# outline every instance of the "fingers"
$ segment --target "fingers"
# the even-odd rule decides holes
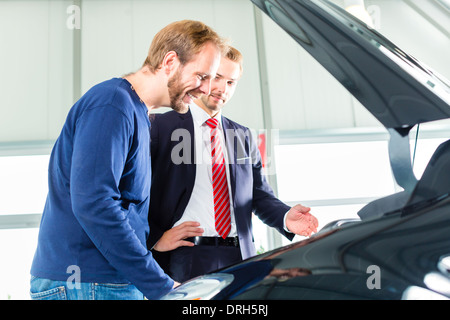
[[[200,223],[192,221],[187,221],[173,228],[174,230],[177,234],[176,238],[177,240],[176,247],[186,246],[191,247],[195,246],[194,242],[184,240],[187,238],[195,237],[203,235],[204,229],[200,228]]]
[[[307,237],[311,235],[313,234],[311,233],[317,232],[317,229],[315,228],[307,227],[303,229],[297,234],[301,236]]]
[[[200,225],[200,223],[193,221],[186,221],[175,227],[172,229],[182,229],[186,227],[199,227]]]
[[[318,221],[315,217],[311,215],[309,222],[309,225],[307,230],[309,234],[308,235],[308,236],[313,233],[316,233],[317,231],[318,225]]]
[[[311,225],[314,227],[314,232],[317,232],[317,229],[319,225],[318,219],[310,213],[309,212],[305,215],[309,215]]]
[[[177,239],[183,239],[191,237],[200,236],[204,233],[204,229],[200,228],[200,223],[192,221],[187,221],[173,228],[172,229],[175,234]]]
[[[187,221],[171,229],[167,230],[153,247],[156,251],[163,252],[173,250],[181,246],[190,246],[194,244],[184,240],[191,237],[201,236],[204,231],[202,228],[199,228],[200,224],[197,222],[191,221]]]
[[[306,236],[309,236],[313,233],[317,232],[317,228],[315,227],[313,228],[308,228],[306,232]]]
[[[189,241],[185,241],[186,237],[187,238],[195,237],[203,235],[204,229],[200,228],[200,223],[193,221],[187,221],[182,223],[176,227],[173,228],[176,233],[176,237],[177,243],[176,247],[187,246],[192,248],[195,244]]]
[[[307,207],[300,204],[298,204],[293,207],[293,208],[300,212],[304,214],[309,213],[309,211],[312,209],[309,207]]]
[[[204,230],[200,228],[196,228],[198,229],[188,230],[187,230],[178,236],[179,241],[180,240],[183,240],[187,238],[202,236]]]
[[[191,247],[195,246],[195,244],[193,242],[181,240],[180,242],[179,240],[178,247],[182,246],[186,246]]]
[[[312,227],[312,232],[317,232],[317,229],[319,225],[318,220],[317,218],[310,213],[311,208],[302,206],[303,205],[296,205],[301,208],[295,208],[297,209],[303,214]]]
[[[286,221],[287,226],[290,231],[296,234],[303,236],[309,236],[313,233],[317,232],[317,229],[319,225],[318,220],[315,216],[310,213],[311,208],[304,206],[300,204],[296,204],[288,213],[288,217]]]

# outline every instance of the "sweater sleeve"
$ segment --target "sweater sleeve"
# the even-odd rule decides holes
[[[111,265],[140,290],[149,299],[157,298],[171,290],[174,282],[162,270],[146,247],[136,235],[128,217],[130,206],[124,206],[119,186],[126,161],[134,130],[132,123],[126,116],[114,107],[109,105],[86,110],[78,121],[74,141],[70,185],[72,209],[78,221],[91,240]]]

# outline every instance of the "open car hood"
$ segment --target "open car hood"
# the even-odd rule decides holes
[[[383,36],[341,8],[327,0],[250,0],[280,26],[327,70],[371,113],[387,128],[391,136],[390,143],[390,154],[391,166],[398,184],[411,193],[417,182],[412,169],[408,134],[411,128],[420,123],[450,118],[450,83],[445,79],[396,46]]]
[[[251,0],[255,4],[282,28],[323,66],[387,128],[398,128],[411,127],[419,123],[448,118],[450,117],[450,86],[449,82],[397,47],[382,35],[372,29],[349,13],[327,0]]]

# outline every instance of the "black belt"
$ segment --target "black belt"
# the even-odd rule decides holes
[[[193,243],[196,245],[217,246],[228,246],[239,247],[239,242],[238,237],[228,237],[224,239],[220,237],[192,237],[190,238],[186,238],[185,240]]]

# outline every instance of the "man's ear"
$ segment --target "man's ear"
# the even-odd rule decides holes
[[[180,64],[180,62],[177,53],[174,51],[170,51],[165,54],[161,67],[167,75],[168,75],[178,68],[178,67]]]

